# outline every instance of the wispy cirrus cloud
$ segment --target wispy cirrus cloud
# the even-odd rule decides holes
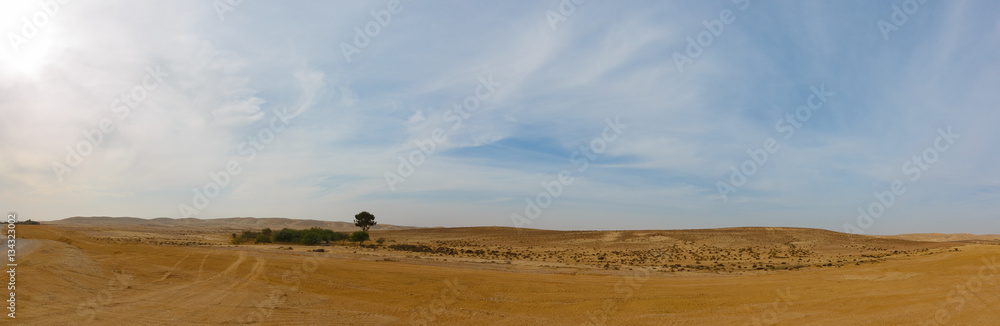
[[[508,215],[558,171],[577,167],[572,155],[600,132],[605,118],[619,116],[629,127],[531,227],[570,229],[706,227],[744,225],[805,226],[838,229],[877,191],[903,175],[899,166],[932,141],[937,128],[952,125],[964,137],[869,231],[876,233],[985,230],[998,227],[989,214],[997,209],[996,131],[1000,36],[996,5],[988,2],[928,3],[886,41],[876,23],[891,14],[891,3],[849,2],[755,3],[737,16],[702,54],[680,74],[670,55],[687,47],[686,37],[695,35],[733,3],[586,2],[554,31],[544,15],[556,4],[523,2],[442,4],[402,1],[403,10],[348,64],[339,49],[385,2],[242,3],[220,21],[211,5],[203,2],[140,3],[109,1],[69,4],[17,54],[9,45],[1,47],[0,202],[38,220],[80,215],[178,216],[177,206],[230,160],[248,161],[244,169],[200,217],[273,216],[344,220],[365,209],[396,225],[509,225]],[[781,139],[780,148],[728,202],[722,202],[715,184],[768,137]],[[114,119],[118,128],[61,183],[50,167],[103,118]],[[394,192],[386,184],[384,172],[397,170],[399,156],[417,148],[413,141],[428,138],[436,127],[448,129],[447,140]],[[125,120],[110,109],[112,101],[140,81],[148,65],[163,67],[171,75]],[[774,123],[796,109],[819,83],[837,94],[786,141]],[[239,146],[268,124],[275,111],[302,107],[304,112],[251,160]],[[503,85],[456,129],[445,114],[475,90],[479,77],[490,75]],[[18,5],[3,9],[1,30],[18,31],[21,19],[38,8]]]

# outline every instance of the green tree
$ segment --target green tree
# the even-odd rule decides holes
[[[368,233],[364,231],[356,231],[350,235],[350,241],[355,242],[363,243],[364,241],[369,240],[370,237]]]
[[[274,238],[276,242],[298,242],[300,235],[298,230],[288,229],[289,228],[284,228],[275,234]]]
[[[330,241],[338,241],[349,240],[350,236],[348,233],[344,232],[332,232],[331,239]]]
[[[321,236],[321,240],[328,244],[333,240],[334,235],[334,231],[327,229],[322,229]]]
[[[367,211],[363,211],[360,213],[355,215],[355,226],[362,228],[362,232],[368,232],[369,228],[377,224],[375,220],[375,216]]]
[[[271,238],[272,237],[268,235],[262,232],[263,233],[258,234],[255,240],[255,244],[270,243],[272,242]]]
[[[315,245],[320,243],[321,239],[321,238],[320,234],[313,232],[306,232],[302,237],[302,244],[305,245]]]
[[[239,234],[233,234],[232,244],[241,244],[246,242],[253,241],[258,238],[259,232],[256,232],[247,230]]]

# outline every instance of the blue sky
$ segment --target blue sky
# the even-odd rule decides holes
[[[0,23],[7,42],[0,47],[0,207],[38,221],[92,215],[152,217],[281,217],[347,221],[362,209],[373,212],[381,223],[422,226],[516,226],[512,213],[526,217],[526,198],[536,204],[548,196],[552,202],[521,226],[552,229],[660,229],[747,226],[800,226],[844,231],[845,222],[876,234],[924,232],[1000,233],[1000,177],[997,123],[1000,119],[1000,4],[990,1],[801,1],[797,2],[729,1],[539,1],[474,2],[308,1],[284,3],[247,0],[231,6],[222,1],[4,3]],[[770,138],[779,146],[735,191],[720,197],[719,186]],[[833,94],[807,117],[788,139],[775,125],[809,101],[815,87]],[[906,188],[874,219],[859,222],[857,209],[868,209],[897,179]],[[936,159],[915,180],[903,165],[924,154]],[[700,34],[705,45],[680,70],[675,60]],[[571,173],[574,182],[562,185],[558,195],[541,195],[562,170]],[[960,134],[943,151],[938,129]],[[155,88],[141,86],[157,66],[163,72]],[[122,94],[138,103],[122,117]],[[415,168],[404,178],[400,172],[400,157]],[[102,118],[114,124],[112,132],[99,131]],[[417,142],[434,143],[434,151],[420,152]],[[102,134],[100,142],[87,140],[85,130]],[[240,172],[218,177],[233,162]],[[607,132],[615,119],[621,127]],[[444,141],[432,140],[436,129]]]

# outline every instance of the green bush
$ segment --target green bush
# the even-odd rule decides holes
[[[234,244],[241,244],[252,241],[256,241],[260,233],[252,231],[247,230],[239,234],[233,234],[233,239],[230,241]]]
[[[316,245],[323,242],[340,241],[350,239],[350,235],[344,232],[338,232],[327,229],[314,227],[306,230],[300,230],[284,228],[277,232],[275,232],[268,228],[264,229],[259,232],[247,231],[232,234],[232,243],[236,244],[240,244],[252,241],[257,244],[277,242],[278,243],[293,243],[307,245]],[[369,240],[366,236],[363,240]]]
[[[330,241],[340,241],[349,240],[350,236],[348,233],[344,232],[339,232],[329,231],[331,232],[330,237]]]
[[[362,231],[356,231],[350,235],[350,241],[355,242],[363,243],[364,241],[369,240],[370,236],[368,232]]]
[[[275,234],[274,239],[277,242],[296,243],[300,242],[301,236],[301,231],[287,228],[284,228]]]
[[[303,235],[301,243],[304,245],[315,245],[320,243],[321,241],[321,235],[314,232],[305,232],[305,234]]]

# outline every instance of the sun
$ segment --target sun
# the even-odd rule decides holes
[[[69,16],[71,12],[63,9],[61,0],[40,2],[30,1],[5,4],[0,12],[0,21],[8,23],[0,27],[8,27],[7,32],[0,43],[0,76],[37,81],[53,69],[59,69],[71,63],[66,61],[65,51],[77,48],[86,36],[81,31],[80,26],[72,26],[73,17]]]
[[[60,15],[45,20],[35,19],[39,17],[49,17],[48,13],[42,12],[38,6],[30,2],[23,2],[21,7],[8,8],[0,16],[4,21],[13,22],[8,25],[11,29],[3,37],[4,42],[0,42],[0,67],[7,76],[13,75],[32,78],[39,76],[49,63],[53,46],[57,44],[56,39],[63,30],[58,18],[64,18]]]
[[[3,66],[4,70],[25,77],[34,78],[40,75],[49,63],[49,56],[52,49],[52,43],[50,38],[40,36],[34,38],[24,45],[17,51],[10,47],[7,47],[3,62]]]

